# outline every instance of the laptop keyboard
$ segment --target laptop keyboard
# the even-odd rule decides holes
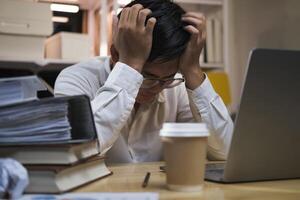
[[[221,181],[223,177],[225,165],[225,163],[208,163],[210,164],[206,164],[205,177],[206,180]]]
[[[225,166],[225,163],[210,163],[206,164],[206,170],[224,170]]]

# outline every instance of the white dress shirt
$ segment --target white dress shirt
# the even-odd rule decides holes
[[[222,160],[226,159],[233,131],[233,124],[226,107],[220,97],[214,90],[207,76],[204,81],[199,87],[194,90],[187,90],[184,84],[169,89],[165,89],[159,94],[155,100],[147,104],[142,104],[136,112],[134,109],[135,99],[143,80],[143,76],[138,72],[124,63],[117,62],[111,71],[109,57],[100,57],[76,64],[63,70],[59,75],[55,84],[55,96],[64,96],[85,94],[90,98],[101,151],[103,153],[107,153],[110,162],[136,162],[155,161],[162,160],[162,143],[159,136],[159,132],[164,122],[188,122],[201,121],[206,123],[210,131],[210,135],[208,139],[208,159]]]

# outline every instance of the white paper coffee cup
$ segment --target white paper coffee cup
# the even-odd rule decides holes
[[[164,123],[159,135],[163,138],[162,139],[164,147],[164,157],[166,164],[167,186],[170,190],[183,191],[198,191],[202,189],[204,180],[204,172],[205,168],[207,137],[209,136],[209,132],[206,125],[203,123]]]

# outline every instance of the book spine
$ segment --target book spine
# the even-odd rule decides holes
[[[208,63],[212,63],[215,62],[215,58],[214,43],[214,23],[213,19],[209,17],[207,20],[206,24],[207,26],[207,39],[206,43],[207,57],[207,61]]]

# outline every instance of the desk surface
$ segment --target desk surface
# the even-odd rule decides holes
[[[246,183],[232,184],[221,184],[209,182],[205,182],[204,188],[202,192],[190,193],[176,192],[168,191],[165,186],[165,174],[159,171],[159,166],[164,163],[142,163],[140,164],[130,164],[116,165],[109,167],[113,172],[113,175],[99,180],[75,190],[74,192],[158,192],[160,196],[160,199],[182,199],[217,200],[227,200],[232,199],[236,200],[240,199],[263,200],[300,200],[300,179],[277,181],[270,181]],[[148,185],[145,189],[141,187],[144,177],[147,172],[151,172],[151,176]]]

